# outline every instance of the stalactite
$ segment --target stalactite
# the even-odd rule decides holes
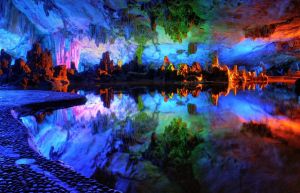
[[[73,38],[68,39],[68,37],[64,37],[61,33],[58,33],[54,35],[53,36],[55,48],[56,62],[57,65],[65,64],[67,67],[67,68],[71,68],[71,62],[74,62],[75,64],[76,69],[78,69],[78,66],[80,58],[80,53],[81,47],[79,42],[77,39]]]
[[[0,4],[0,27],[2,27],[9,31],[20,35],[24,35],[29,33],[31,37],[37,33],[37,32],[34,25],[30,22],[26,16],[17,9],[14,6],[11,0],[7,0],[5,1],[1,1]]]

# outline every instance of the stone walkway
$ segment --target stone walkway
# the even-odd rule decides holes
[[[57,108],[69,106],[75,103],[76,104],[84,103],[85,99],[84,97],[67,93],[62,93],[42,91],[5,91],[1,90],[0,93],[0,192],[10,193],[11,192],[119,192],[100,184],[94,180],[85,177],[77,173],[72,169],[65,166],[61,162],[48,160],[30,148],[27,138],[27,129],[18,120],[14,118],[12,114],[17,114],[12,111],[14,109],[23,113],[29,113],[30,109],[49,108]]]

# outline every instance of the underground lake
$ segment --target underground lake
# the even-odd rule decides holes
[[[87,102],[83,105],[51,111],[41,111],[19,118],[28,129],[28,140],[30,147],[50,160],[59,160],[71,167],[84,176],[95,179],[111,188],[130,193],[157,192],[285,192],[284,187],[289,187],[290,192],[296,192],[300,187],[298,182],[300,166],[299,160],[300,134],[300,126],[299,101],[293,90],[293,86],[285,84],[255,85],[250,89],[240,90],[227,90],[226,85],[203,85],[199,84],[189,88],[165,86],[115,88],[111,87],[85,91],[81,90],[75,91],[87,98]]]

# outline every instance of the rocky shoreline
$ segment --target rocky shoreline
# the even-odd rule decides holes
[[[0,192],[119,192],[99,183],[92,179],[87,178],[77,173],[71,168],[58,161],[54,161],[48,160],[32,149],[30,147],[28,143],[28,135],[26,127],[14,118],[20,113],[28,112],[28,109],[38,110],[40,108],[61,108],[82,103],[86,101],[85,97],[73,94],[53,92],[43,91],[14,91],[0,90],[0,122],[1,120],[0,134],[1,138],[0,143]],[[27,111],[18,111],[25,107]]]

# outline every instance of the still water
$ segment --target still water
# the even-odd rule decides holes
[[[28,129],[30,146],[44,156],[53,160],[60,160],[85,176],[97,179],[100,182],[111,187],[128,193],[185,192],[228,192],[232,193],[245,192],[270,192],[274,193],[291,192],[300,192],[300,107],[297,96],[293,93],[293,86],[279,85],[269,85],[264,88],[257,86],[243,90],[229,90],[220,86],[207,86],[199,85],[192,88],[171,88],[167,86],[159,89],[154,87],[117,89],[113,88],[106,88],[95,91],[77,91],[86,96],[87,100],[86,104],[65,109],[39,113],[20,118]]]

